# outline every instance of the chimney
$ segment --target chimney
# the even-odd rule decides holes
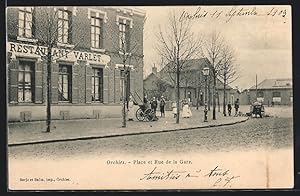
[[[152,68],[152,73],[157,74],[157,68],[154,63],[154,66]]]

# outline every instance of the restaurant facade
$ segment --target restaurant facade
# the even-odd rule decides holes
[[[51,54],[51,119],[67,119],[104,118],[121,117],[121,111],[123,99],[127,99],[130,94],[137,100],[143,97],[143,28],[145,16],[145,12],[137,8],[119,7],[11,7],[7,8],[7,59],[8,118],[10,122],[42,120],[46,120],[47,90],[47,71],[49,58]],[[127,85],[123,87],[125,75],[127,80]]]

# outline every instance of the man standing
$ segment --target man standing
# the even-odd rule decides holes
[[[166,101],[165,102],[164,96],[161,96],[160,103],[160,107],[161,117],[165,117],[165,109],[164,109]]]
[[[239,104],[239,100],[238,97],[234,104],[235,106],[235,116],[238,116]]]
[[[156,117],[157,102],[156,98],[154,96],[151,102],[151,108],[154,112],[154,113]]]
[[[231,116],[231,112],[232,108],[231,103],[228,103],[228,107],[227,105],[228,111],[228,115]]]

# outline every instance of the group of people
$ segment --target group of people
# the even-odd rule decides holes
[[[165,107],[166,101],[164,97],[165,96],[161,96],[160,100],[157,100],[156,96],[155,98],[154,96],[150,102],[149,102],[147,98],[147,95],[145,95],[144,98],[143,103],[144,101],[144,107],[147,108],[151,107],[151,108],[154,112],[154,113],[156,117],[156,113],[158,105],[159,104],[160,109],[161,117],[165,117]],[[135,113],[134,109],[134,105],[137,105],[137,103],[135,103],[132,97],[133,96],[129,96],[129,100],[127,105],[128,119],[129,121],[133,121]],[[150,103],[150,107],[149,105]]]
[[[165,117],[165,109],[166,101],[164,97],[165,96],[161,96],[159,100],[155,97],[154,97],[149,101],[148,102],[147,95],[145,95],[143,100],[145,108],[147,108],[151,107],[151,108],[154,112],[154,113],[156,117],[156,112],[159,104],[160,112],[160,117]],[[192,117],[192,112],[189,105],[188,101],[184,98],[182,101],[182,108],[181,117],[185,118],[189,118]],[[135,112],[134,109],[134,105],[136,105],[132,97],[133,96],[129,96],[129,100],[127,106],[128,116],[128,120],[131,121],[134,119]],[[175,119],[176,116],[177,118],[177,106],[176,102],[172,102],[172,111]],[[237,99],[234,103],[235,112],[235,116],[238,116],[239,108],[239,99]],[[228,114],[230,116],[231,116],[232,106],[230,102],[227,106]]]
[[[164,97],[165,96],[161,96],[160,100],[157,100],[156,96],[155,98],[154,96],[150,102],[150,106],[152,110],[153,110],[155,115],[156,115],[156,113],[158,105],[158,101],[159,101],[160,113],[161,117],[165,117],[165,107],[166,101]],[[148,105],[148,102],[147,95],[145,95],[144,100],[144,105]]]
[[[189,104],[186,99],[183,99],[182,104],[182,110],[181,117],[185,118],[189,118],[192,117],[192,114]],[[177,106],[176,102],[173,102],[172,105],[172,111],[175,119],[177,116]]]
[[[234,103],[235,112],[235,116],[238,116],[239,108],[239,99],[237,99]],[[231,103],[228,103],[227,108],[229,117],[230,115],[231,117],[231,112],[232,108]]]

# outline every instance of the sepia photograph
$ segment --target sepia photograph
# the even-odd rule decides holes
[[[180,189],[290,189],[294,187],[293,83],[292,72],[292,10],[290,5],[227,5],[221,6],[193,5],[181,6],[29,6],[22,7],[12,6],[6,8],[6,23],[7,115],[8,191],[29,190],[149,190]]]

